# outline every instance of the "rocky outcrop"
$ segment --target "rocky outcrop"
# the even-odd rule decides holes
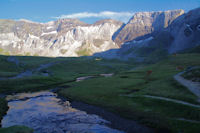
[[[46,56],[74,56],[91,55],[92,53],[99,52],[107,50],[111,48],[119,48],[112,40],[112,36],[119,28],[122,24],[121,22],[113,20],[103,20],[99,21],[94,24],[90,25],[80,21],[76,19],[62,19],[60,20],[54,21],[46,23],[37,23],[25,20],[16,21],[10,20],[0,20],[0,44],[1,52],[4,51],[9,52],[9,54],[35,55]]]
[[[139,37],[144,36],[149,37],[149,34],[155,33],[160,31],[167,27],[178,17],[184,13],[184,11],[182,10],[171,10],[173,11],[157,12],[139,12],[134,14],[134,15],[125,26],[124,25],[120,32],[113,38],[115,42],[119,45],[121,45],[126,42],[136,39]],[[144,39],[143,37],[142,39]]]

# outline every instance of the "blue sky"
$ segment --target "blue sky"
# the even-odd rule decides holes
[[[194,8],[200,7],[200,0],[0,0],[0,19],[16,19],[14,20],[22,19],[26,19],[38,22],[45,22],[58,19],[59,18],[77,18],[88,23],[92,23],[100,19],[108,18],[112,18],[120,20],[126,22],[135,12],[146,11],[160,11],[178,9],[184,9],[186,12]]]

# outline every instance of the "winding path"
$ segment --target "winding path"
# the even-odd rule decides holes
[[[174,77],[175,80],[187,88],[195,95],[198,97],[198,102],[200,102],[200,83],[198,82],[193,82],[190,80],[188,80],[182,77],[181,74],[182,74],[186,71],[179,73],[176,75]]]
[[[200,108],[200,105],[196,104],[193,104],[185,101],[174,99],[164,97],[149,95],[141,95],[137,96],[125,95],[121,95],[119,96],[132,97],[143,97],[155,99],[159,99],[160,100],[172,102],[185,105],[197,108]]]
[[[198,105],[187,102],[179,100],[169,98],[156,96],[146,95],[144,95],[144,97],[156,99],[167,101],[168,101],[181,104],[193,107],[200,108],[200,105]]]

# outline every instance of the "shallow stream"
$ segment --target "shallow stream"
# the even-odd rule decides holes
[[[32,128],[36,131],[33,133],[120,133],[124,132],[108,127],[109,122],[96,115],[88,114],[85,112],[71,107],[69,101],[64,101],[57,97],[55,93],[47,91],[41,91],[43,92],[29,93],[24,93],[13,95],[7,96],[8,103],[9,109],[7,113],[4,117],[2,121],[2,127],[7,127],[15,125],[24,125]]]

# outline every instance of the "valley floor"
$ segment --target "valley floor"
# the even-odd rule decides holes
[[[20,92],[39,91],[40,90],[57,88],[57,93],[61,96],[65,97],[73,101],[80,101],[89,104],[101,107],[125,118],[136,120],[140,123],[155,129],[155,132],[169,132],[198,133],[200,129],[200,104],[197,96],[193,94],[190,90],[174,80],[173,76],[187,68],[193,66],[200,66],[200,54],[178,54],[175,56],[170,56],[166,59],[154,64],[137,64],[133,62],[123,62],[115,60],[110,60],[87,58],[83,57],[79,58],[54,58],[32,57],[13,57],[18,63],[12,60],[10,61],[7,56],[0,56],[1,65],[0,66],[0,94],[3,99],[5,95]],[[0,104],[0,114],[2,117],[7,109],[6,101],[0,100],[5,104]],[[27,70],[31,70],[31,76],[26,75],[19,78],[13,78]],[[83,77],[86,76],[94,76],[83,81],[75,82],[77,77]],[[54,64],[37,70],[43,64]],[[113,75],[107,77],[98,75],[102,74],[109,74],[113,72]]]

